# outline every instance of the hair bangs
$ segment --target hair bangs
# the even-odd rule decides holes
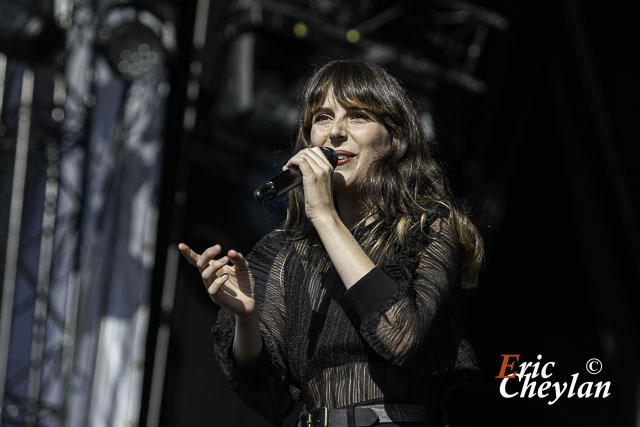
[[[382,94],[375,89],[379,86],[379,76],[376,76],[375,71],[366,66],[356,67],[347,67],[342,64],[324,69],[310,81],[306,91],[306,99],[304,115],[305,127],[310,127],[313,114],[321,107],[329,93],[332,93],[338,103],[346,108],[361,108],[372,112],[377,115],[382,115],[389,112],[381,107],[389,104]]]

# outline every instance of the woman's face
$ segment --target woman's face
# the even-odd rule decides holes
[[[335,98],[330,90],[322,105],[313,115],[310,137],[313,146],[333,148],[340,158],[334,172],[334,191],[354,191],[365,175],[370,164],[386,152],[389,147],[387,130],[378,118],[371,112],[362,108],[350,107],[344,108]]]

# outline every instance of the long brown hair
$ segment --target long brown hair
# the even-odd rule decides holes
[[[316,70],[307,81],[302,92],[298,135],[293,148],[294,153],[311,146],[310,135],[313,114],[322,104],[329,91],[333,91],[336,100],[345,106],[363,108],[375,113],[389,132],[389,150],[370,164],[368,176],[361,182],[358,192],[363,209],[363,220],[356,227],[362,226],[366,218],[373,216],[376,221],[366,234],[363,247],[375,263],[379,263],[392,248],[403,245],[408,235],[418,227],[423,230],[427,216],[427,205],[436,202],[449,209],[449,218],[460,242],[464,248],[464,261],[462,279],[463,288],[475,286],[483,258],[483,242],[478,231],[451,193],[444,171],[431,154],[432,141],[428,139],[414,104],[398,81],[379,66],[357,60],[333,60]],[[305,214],[303,193],[300,187],[289,193],[289,205],[284,226],[294,237],[308,237],[313,234],[313,229]]]

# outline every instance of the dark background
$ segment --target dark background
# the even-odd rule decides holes
[[[509,22],[508,29],[490,31],[474,76],[487,83],[486,93],[475,93],[450,83],[411,76],[394,69],[424,110],[431,111],[439,143],[437,154],[449,173],[455,193],[465,200],[486,241],[486,262],[478,287],[466,294],[464,303],[465,327],[479,358],[483,373],[481,382],[455,396],[451,406],[451,425],[568,426],[635,425],[638,421],[638,313],[634,309],[638,299],[639,270],[638,217],[637,118],[640,108],[636,61],[632,61],[638,39],[633,16],[621,3],[484,1],[475,3],[504,16]],[[229,46],[221,42],[206,55],[199,120],[187,153],[188,179],[184,184],[187,194],[179,238],[201,250],[215,242],[247,252],[260,235],[278,223],[284,202],[263,206],[251,199],[252,189],[286,160],[291,134],[285,131],[266,136],[259,125],[253,134],[249,126],[263,123],[253,115],[236,116],[230,120],[221,115],[222,71]],[[172,322],[172,337],[162,413],[163,425],[263,425],[235,397],[222,378],[213,358],[210,329],[217,315],[192,268],[182,262]],[[553,407],[543,399],[502,399],[498,391],[501,354],[520,354],[520,361],[534,361],[539,353],[543,362],[556,361],[551,381],[569,381],[572,373],[580,373],[580,381],[611,381],[611,396],[606,399],[561,398]],[[263,47],[256,59],[255,78],[265,77],[263,84],[286,94],[300,85],[277,86],[284,82],[302,78],[328,59],[354,55],[340,44],[305,42],[256,30],[256,43]],[[419,37],[400,26],[377,37],[397,42],[397,48],[415,48]],[[603,371],[594,377],[585,372],[585,362],[594,356],[603,362]],[[225,5],[217,5],[211,13],[225,16]],[[286,77],[269,81],[272,74]]]

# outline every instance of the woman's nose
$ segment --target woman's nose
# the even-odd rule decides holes
[[[336,121],[338,120],[334,121],[334,122],[330,132],[330,139],[332,140],[336,140],[345,139],[346,137],[346,132],[345,125],[344,121]]]

